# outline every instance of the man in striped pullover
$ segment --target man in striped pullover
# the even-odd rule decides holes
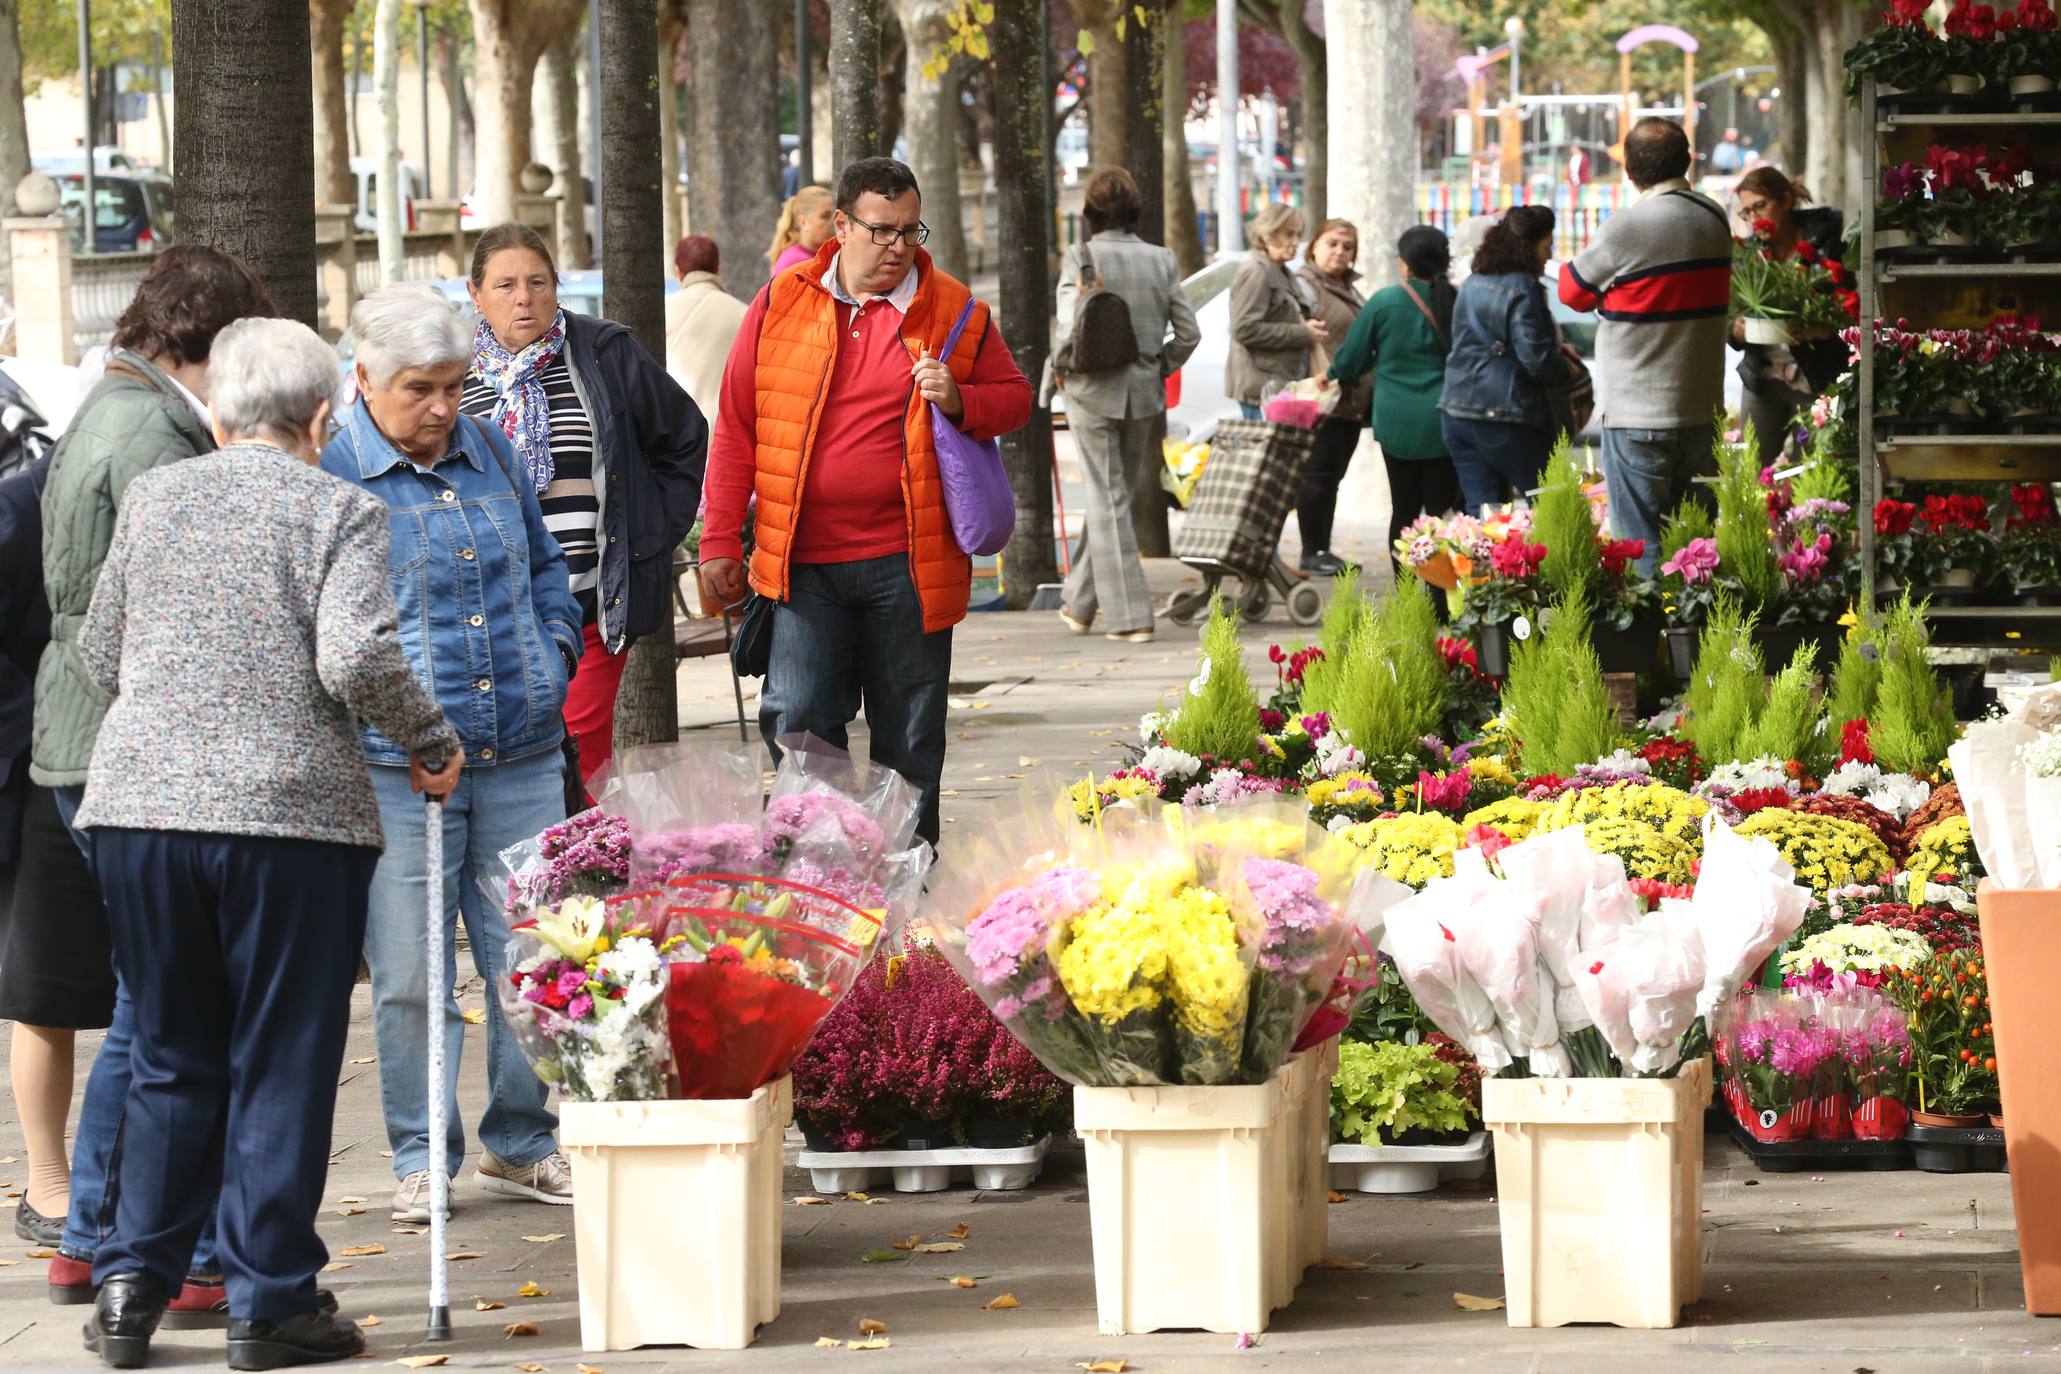
[[[1640,567],[1650,576],[1658,564],[1660,524],[1690,490],[1694,475],[1714,472],[1715,419],[1722,407],[1731,268],[1731,234],[1724,210],[1689,187],[1690,145],[1680,124],[1649,117],[1635,124],[1624,144],[1627,173],[1640,195],[1633,205],[1614,214],[1559,277],[1559,297],[1573,309],[1600,312],[1596,361],[1604,376],[1603,459],[1613,528],[1619,536],[1646,541]]]

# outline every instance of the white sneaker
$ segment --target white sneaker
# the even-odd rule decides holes
[[[430,1222],[431,1175],[429,1170],[423,1169],[411,1173],[402,1179],[393,1198],[391,1216],[395,1223],[426,1225]],[[446,1211],[447,1217],[454,1206],[447,1188],[446,1197]]]
[[[508,1163],[490,1150],[483,1150],[475,1178],[484,1191],[551,1204],[570,1205],[574,1199],[570,1166],[563,1154],[555,1150],[532,1164],[519,1166]]]

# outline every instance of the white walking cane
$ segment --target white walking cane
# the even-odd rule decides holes
[[[430,1145],[430,1271],[429,1307],[425,1339],[434,1342],[451,1340],[446,1249],[446,1228],[449,1183],[446,1132],[447,1099],[444,1090],[445,1036],[444,1007],[451,986],[443,955],[444,909],[442,802],[432,795],[426,798],[426,864],[427,1024],[428,1133]]]

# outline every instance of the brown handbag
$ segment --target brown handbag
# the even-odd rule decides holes
[[[1072,374],[1087,374],[1112,371],[1130,366],[1140,355],[1129,308],[1122,298],[1104,287],[1085,238],[1080,245],[1082,274],[1079,280],[1081,293],[1077,303],[1069,345],[1064,355],[1055,362],[1056,371]]]

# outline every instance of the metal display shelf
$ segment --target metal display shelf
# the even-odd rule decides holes
[[[1889,483],[1924,481],[2061,481],[2061,435],[1996,435],[1988,434],[1878,435],[1874,422],[1876,373],[1872,338],[1858,353],[1856,415],[1859,433],[1858,524],[1863,607],[1876,607],[1875,532],[1870,513]],[[1867,147],[1867,193],[1861,197],[1859,285],[1862,322],[1899,318],[1911,312],[1885,306],[1885,292],[1894,295],[1899,284],[1931,281],[1967,284],[2040,282],[2042,297],[2056,290],[2044,283],[2061,283],[2061,263],[1897,263],[1878,260],[1875,254],[1876,207],[1885,161],[1885,139],[1911,131],[2013,127],[2033,131],[2032,140],[2050,148],[2061,141],[2061,111],[2020,114],[1997,111],[1932,113],[1881,110],[1875,81],[1870,79],[1861,92],[1863,123],[1877,132]],[[2001,622],[1999,634],[2023,624],[2028,636],[2016,647],[2061,647],[2061,607],[1936,607],[1934,620]],[[1907,305],[1927,299],[1922,292]]]

